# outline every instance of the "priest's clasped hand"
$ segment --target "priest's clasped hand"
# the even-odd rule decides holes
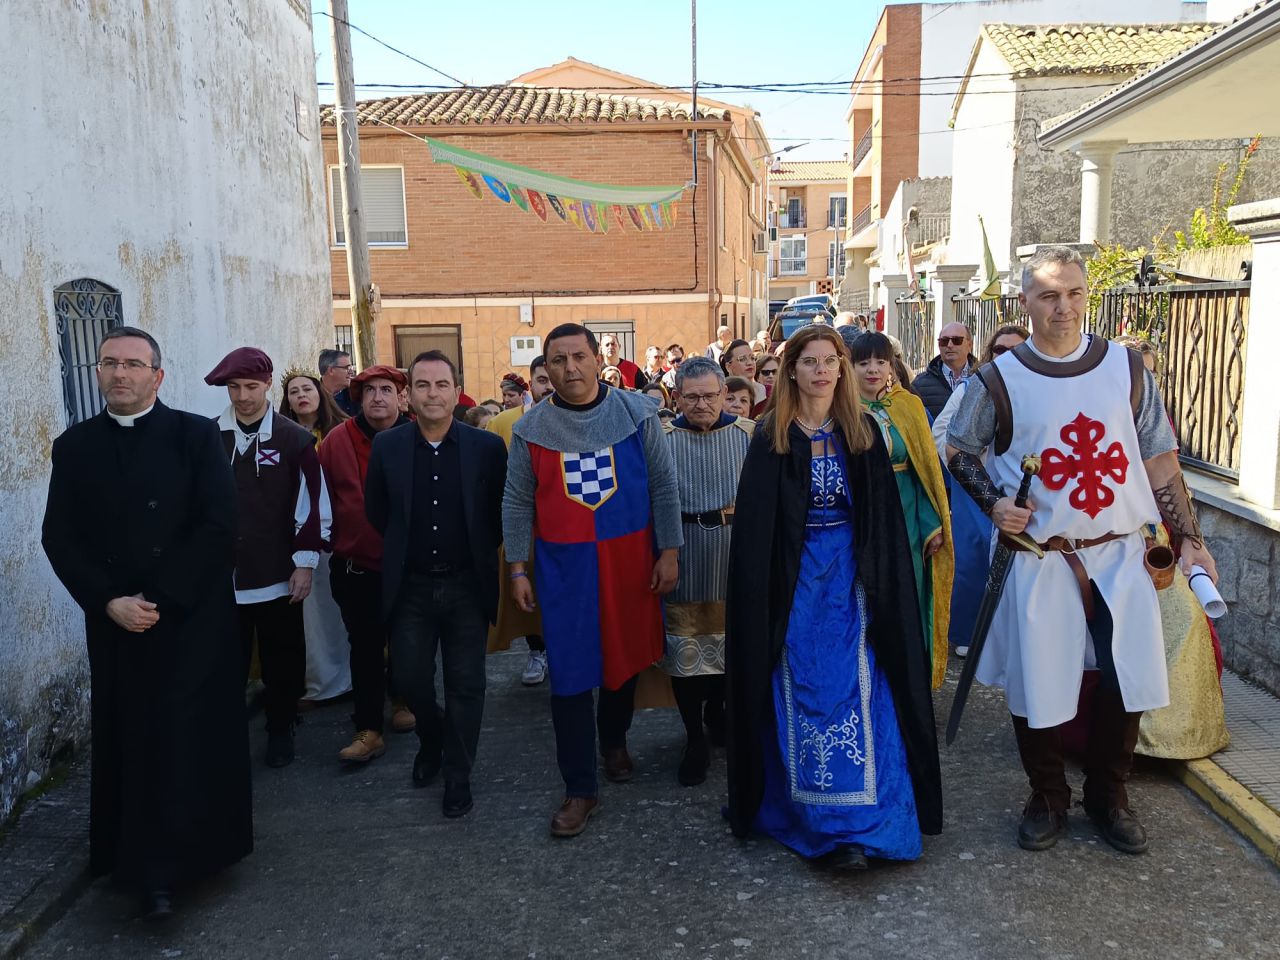
[[[145,600],[139,593],[138,595],[115,598],[106,604],[106,613],[111,620],[123,629],[130,632],[141,633],[155,625],[159,619],[156,604]]]

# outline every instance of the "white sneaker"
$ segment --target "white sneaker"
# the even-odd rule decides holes
[[[969,646],[955,646],[955,653],[958,658],[967,658],[969,651]]]
[[[543,683],[546,679],[548,671],[547,654],[543,651],[531,651],[521,678],[522,685],[535,686]]]

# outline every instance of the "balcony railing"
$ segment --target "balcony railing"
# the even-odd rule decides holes
[[[803,276],[808,274],[808,261],[806,257],[785,257],[783,258],[770,258],[769,263],[768,274],[771,279],[781,276]]]
[[[870,152],[873,140],[872,131],[870,125],[858,140],[855,146],[852,162],[852,167],[856,169],[862,160]]]
[[[914,249],[944,240],[949,236],[950,228],[950,213],[927,213],[917,215],[909,224],[907,234]]]
[[[796,228],[803,228],[807,227],[807,219],[805,210],[802,207],[798,212],[793,215],[792,213],[785,211],[780,212],[778,216],[778,226],[785,229]]]
[[[1117,288],[1105,292],[1091,330],[1108,338],[1129,334],[1146,334],[1162,359],[1157,378],[1180,445],[1180,458],[1187,463],[1234,480],[1239,478],[1244,376],[1249,322],[1250,282],[1178,284]]]
[[[848,233],[851,236],[857,235],[871,225],[871,206],[869,204],[854,216],[850,224]]]

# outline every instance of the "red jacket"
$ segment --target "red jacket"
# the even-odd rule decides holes
[[[365,514],[365,483],[373,441],[359,426],[353,417],[332,430],[322,443],[318,452],[328,487],[333,513],[331,540],[334,559],[350,560],[369,570],[382,570],[383,539],[368,521]]]

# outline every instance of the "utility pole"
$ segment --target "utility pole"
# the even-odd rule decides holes
[[[697,110],[698,85],[697,74],[697,0],[691,0],[691,43],[692,93],[691,122],[693,126],[691,134],[691,140],[693,163],[692,182],[696,191],[698,184],[698,161]]]
[[[335,75],[336,111],[341,184],[343,196],[343,222],[352,316],[354,365],[361,370],[376,362],[376,344],[373,317],[370,304],[371,274],[361,194],[360,157],[354,80],[347,0],[328,0],[332,32],[332,45]]]

